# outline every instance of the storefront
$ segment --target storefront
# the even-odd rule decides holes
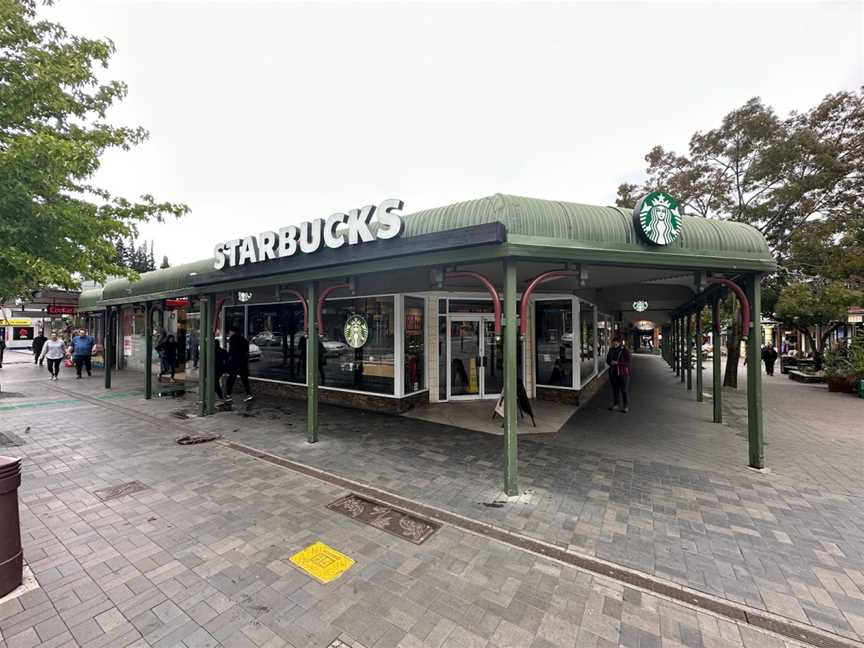
[[[238,232],[238,238],[216,243],[212,259],[144,274],[138,282],[116,281],[106,284],[97,305],[106,309],[107,322],[120,317],[116,338],[126,357],[126,338],[141,330],[142,340],[129,343],[129,359],[149,356],[162,329],[183,337],[185,378],[200,377],[202,413],[214,412],[213,339],[222,341],[236,328],[250,340],[250,372],[254,390],[305,399],[308,404],[308,440],[317,441],[317,402],[395,412],[427,404],[505,398],[505,443],[515,448],[515,393],[523,387],[528,398],[578,404],[595,390],[606,369],[605,355],[615,334],[677,354],[684,329],[678,326],[684,316],[708,306],[731,281],[749,282],[751,302],[758,303],[758,275],[773,270],[773,261],[762,235],[746,225],[681,216],[673,198],[657,191],[644,199],[633,213],[622,209],[499,195],[402,216],[402,201],[393,200],[266,232]],[[761,448],[761,419],[753,419],[754,442]],[[515,464],[507,460],[508,492],[515,482]],[[150,395],[153,372],[145,372]]]

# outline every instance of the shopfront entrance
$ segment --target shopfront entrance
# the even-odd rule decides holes
[[[494,335],[494,317],[489,314],[453,314],[448,317],[448,353],[447,397],[451,400],[469,400],[487,398],[497,398],[502,391],[503,379],[503,357],[501,341]]]

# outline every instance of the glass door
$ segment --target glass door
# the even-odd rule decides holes
[[[483,317],[483,352],[482,359],[483,373],[482,398],[489,398],[498,397],[502,391],[504,377],[502,340],[494,335],[494,317]]]
[[[469,318],[463,319],[449,319],[449,328],[448,398],[453,400],[479,398],[481,394],[480,375],[479,371],[481,360],[481,323],[478,317]]]

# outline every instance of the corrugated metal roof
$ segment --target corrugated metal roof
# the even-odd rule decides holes
[[[744,257],[773,264],[773,260],[765,240],[757,230],[745,224],[684,216],[679,238],[669,246],[655,246],[642,240],[636,229],[630,211],[615,207],[603,207],[501,194],[491,196],[413,213],[405,216],[405,226],[402,236],[409,238],[477,225],[499,222],[504,224],[508,235],[583,244],[586,249],[595,244],[603,250],[673,252],[680,256]],[[142,274],[136,282],[120,279],[108,282],[102,292],[100,305],[130,301],[182,296],[189,292],[189,275],[213,272],[213,259],[208,259]]]
[[[83,290],[80,294],[78,300],[78,311],[87,311],[102,310],[105,308],[97,303],[102,299],[103,288],[100,287]]]
[[[500,194],[418,212],[406,216],[403,236],[410,237],[491,222],[502,222],[506,227],[508,235],[517,235],[592,243],[602,243],[604,248],[646,248],[656,252],[664,249],[643,241],[636,231],[631,211],[615,207],[604,207]],[[766,241],[756,229],[741,223],[684,216],[679,238],[665,249],[685,251],[709,252],[717,256],[738,253],[773,261]]]
[[[119,300],[131,301],[129,297],[135,297],[143,300],[147,298],[161,298],[179,296],[185,296],[189,289],[189,275],[213,271],[213,259],[207,259],[150,272],[142,273],[137,281],[131,282],[127,279],[118,279],[107,283],[103,289],[101,301],[105,304]]]

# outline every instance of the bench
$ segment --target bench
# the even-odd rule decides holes
[[[824,376],[817,375],[795,370],[790,370],[788,373],[789,378],[792,380],[804,383],[823,383],[825,380]]]

